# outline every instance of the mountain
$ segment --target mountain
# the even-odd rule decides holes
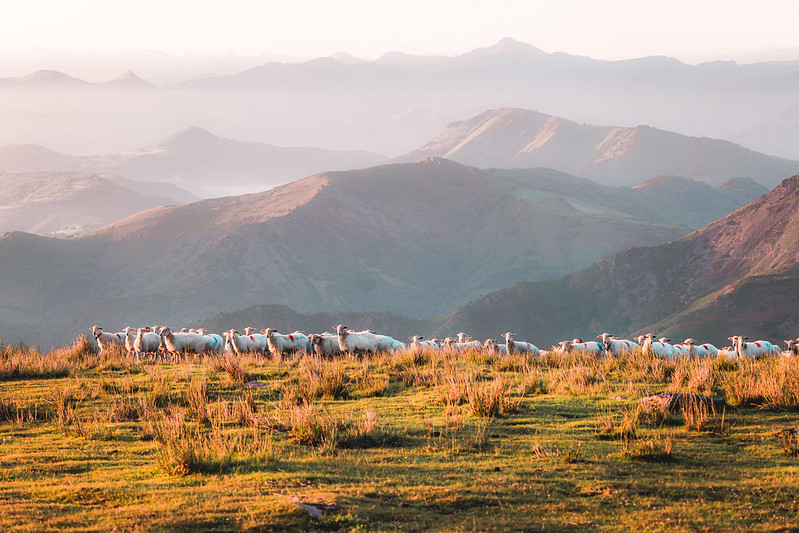
[[[646,330],[680,339],[689,336],[723,346],[730,335],[739,334],[778,340],[796,337],[799,318],[796,313],[796,288],[799,283],[799,216],[796,208],[799,203],[799,175],[785,180],[771,192],[724,217],[676,241],[657,246],[625,250],[600,261],[584,270],[557,280],[534,283],[523,282],[474,300],[457,311],[441,327],[441,331],[462,330],[485,336],[510,329],[545,346],[573,337],[591,338],[604,330],[622,336]]]
[[[489,292],[521,280],[551,279],[577,270],[626,247],[670,241],[750,200],[734,190],[719,190],[688,180],[663,180],[675,186],[676,195],[657,183],[640,189],[608,187],[546,169],[484,171],[437,158],[418,163],[386,165],[355,171],[326,172],[263,192],[151,209],[81,237],[64,241],[11,232],[0,239],[0,337],[38,343],[60,343],[100,321],[110,329],[136,323],[188,324],[227,311],[265,304],[282,304],[305,314],[343,310],[384,311],[422,318],[446,312]],[[675,206],[667,210],[653,208],[653,201]]]
[[[522,109],[503,108],[484,112],[470,119],[450,124],[447,129],[421,148],[398,158],[397,162],[414,161],[426,157],[442,157],[478,168],[519,168],[546,167],[588,178],[604,184],[629,186],[649,177],[661,175],[676,175],[717,184],[731,177],[749,177],[770,187],[775,186],[784,176],[799,172],[799,161],[791,161],[755,152],[729,142],[714,139],[690,137],[645,126],[629,128],[582,125],[565,119]]]
[[[58,152],[36,145],[9,145],[0,147],[0,172],[9,173],[26,173],[75,170],[78,165],[79,158]]]
[[[193,127],[177,133],[151,146],[113,156],[105,161],[101,158],[97,163],[101,165],[108,164],[107,171],[135,179],[144,180],[170,181],[186,187],[210,191],[218,191],[233,187],[253,191],[264,190],[312,174],[323,171],[366,167],[385,161],[385,157],[363,151],[342,152],[309,147],[279,147],[261,143],[237,141],[220,137],[198,127]]]
[[[732,141],[772,155],[799,158],[790,127],[795,121],[780,122],[780,116],[799,103],[799,62],[774,62],[740,65],[730,61],[689,65],[667,57],[649,57],[620,61],[605,61],[562,53],[548,53],[525,43],[505,39],[493,45],[453,57],[389,53],[375,61],[354,61],[350,58],[319,58],[301,62],[224,60],[210,62],[188,55],[180,62],[154,54],[152,58],[127,56],[114,63],[114,74],[130,68],[161,85],[143,90],[140,83],[87,83],[59,73],[37,73],[32,79],[10,78],[0,79],[0,144],[39,144],[61,152],[80,154],[114,153],[149,143],[194,124],[235,139],[290,146],[316,146],[339,151],[362,150],[394,157],[409,152],[442,131],[449,122],[461,121],[487,109],[508,108],[535,109],[582,124],[614,124],[623,129],[645,124],[659,130]],[[167,60],[171,67],[156,74],[153,67]],[[86,55],[87,66],[101,62]],[[167,85],[167,78],[187,80]],[[763,135],[745,135],[757,128]],[[637,176],[638,182],[657,174]],[[668,169],[659,173],[679,174]]]
[[[310,147],[279,147],[261,143],[237,141],[220,137],[198,127],[193,127],[178,132],[152,145],[134,150],[95,156],[72,156],[34,145],[13,145],[0,147],[0,172],[21,174],[41,171],[54,172],[78,172],[86,174],[109,174],[146,182],[168,182],[193,191],[202,196],[216,196],[264,190],[320,171],[359,168],[376,164],[386,160],[383,156],[362,151],[343,152]]]
[[[110,176],[92,175],[68,175],[48,173],[35,173],[23,175],[0,173],[0,234],[12,231],[23,231],[34,234],[64,237],[92,231],[138,212],[154,207],[199,200],[195,195],[169,184],[147,184]]]

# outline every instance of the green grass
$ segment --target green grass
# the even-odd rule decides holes
[[[242,358],[234,362],[208,359],[178,364],[131,363],[119,355],[100,358],[77,344],[48,355],[67,361],[57,372],[38,366],[42,355],[22,347],[3,349],[0,364],[29,371],[5,374],[0,383],[0,530],[171,530],[479,531],[589,529],[663,531],[724,530],[769,531],[794,528],[799,521],[799,441],[796,437],[799,375],[790,362],[770,360],[742,363],[658,361],[639,354],[611,360],[553,355],[541,358],[407,352],[361,360],[316,361],[306,357],[276,361]],[[726,395],[733,405],[721,412],[689,406],[681,413],[643,413],[634,398],[663,391]],[[299,503],[325,510],[323,518],[314,518]],[[247,389],[244,376],[265,386]]]

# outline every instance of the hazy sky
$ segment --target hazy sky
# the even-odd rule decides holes
[[[372,60],[391,50],[421,54],[460,53],[493,44],[505,36],[526,42],[549,52],[561,51],[603,59],[618,59],[666,54],[690,63],[716,59],[737,59],[740,63],[768,59],[799,59],[799,34],[795,27],[799,17],[799,0],[279,0],[6,0],[0,8],[0,51],[28,51],[38,47],[53,51],[83,51],[162,50],[176,56],[188,51],[203,54],[223,54],[230,51],[251,56],[263,52],[309,57],[325,56],[341,51]]]

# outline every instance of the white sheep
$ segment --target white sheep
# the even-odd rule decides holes
[[[793,357],[799,355],[799,339],[789,339],[784,341],[787,347],[781,354],[787,357]]]
[[[387,352],[392,352],[397,351],[406,347],[405,343],[398,341],[391,336],[378,334],[374,333],[377,341],[377,347],[378,351]]]
[[[485,341],[483,348],[484,350],[491,353],[507,354],[507,349],[506,344],[498,344],[497,340],[490,338]]]
[[[309,335],[309,342],[311,349],[317,356],[330,358],[341,355],[344,353],[340,348],[337,335],[326,332],[321,334],[313,334]]]
[[[559,351],[563,353],[574,353],[598,356],[602,354],[605,346],[596,341],[583,342],[580,338],[569,341],[567,340],[559,342],[560,347]]]
[[[149,331],[149,328],[138,328],[134,341],[133,346],[137,361],[143,356],[148,354],[152,355],[154,359],[157,357],[161,347],[162,339],[159,334]]]
[[[186,354],[202,354],[206,345],[205,341],[202,336],[196,333],[184,332],[173,333],[168,327],[164,327],[160,333],[165,351],[170,354],[173,358],[178,358]]]
[[[760,340],[747,343],[748,337],[742,336],[732,336],[727,338],[733,342],[733,348],[738,358],[739,357],[753,357],[757,358],[762,356],[771,355],[779,355],[781,350],[768,341]]]
[[[205,353],[221,355],[225,345],[225,341],[222,336],[214,333],[209,334],[204,328],[200,328],[196,332],[203,337],[206,343]]]
[[[409,347],[415,349],[427,349],[438,350],[442,347],[438,343],[433,340],[424,340],[423,336],[414,335],[414,336],[409,337],[410,342]]]
[[[602,339],[602,343],[605,348],[605,353],[611,355],[620,356],[625,353],[630,353],[639,347],[638,344],[633,341],[622,339],[616,339],[612,334],[604,333],[596,337]]]
[[[714,345],[706,343],[697,345],[695,339],[690,338],[683,341],[682,345],[687,348],[689,357],[705,358],[706,357],[714,357],[718,356],[719,350]]]
[[[340,349],[344,352],[349,354],[364,353],[376,354],[377,350],[377,339],[375,335],[368,331],[354,332],[349,330],[347,325],[339,325],[334,327],[338,338]]]
[[[536,346],[531,343],[523,341],[516,341],[512,338],[517,334],[515,333],[507,332],[500,335],[506,339],[506,350],[507,354],[520,353],[531,353],[536,356],[540,356],[540,351]]]
[[[112,350],[115,348],[119,348],[124,349],[125,347],[126,332],[109,333],[103,332],[103,329],[99,326],[96,325],[89,329],[91,330],[97,342],[100,349],[100,354],[107,350]]]
[[[273,355],[281,356],[285,353],[299,353],[297,352],[307,353],[309,341],[308,336],[298,331],[288,334],[281,334],[276,330],[269,328],[262,330],[262,334],[266,337],[269,350]]]
[[[232,329],[224,333],[224,337],[226,340],[226,350],[231,351],[238,355],[243,355],[249,353],[254,353],[265,357],[267,349],[268,342],[265,336],[260,334],[241,335],[236,329]]]
[[[670,339],[663,337],[657,341],[653,340],[654,335],[650,333],[635,338],[639,343],[643,353],[671,360],[677,357],[678,351],[681,349],[675,349],[675,346],[669,343]]]

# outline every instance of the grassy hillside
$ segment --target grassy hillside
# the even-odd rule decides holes
[[[97,355],[88,342],[47,353],[0,346],[0,486],[0,527],[9,531],[84,531],[88,524],[97,529],[193,531],[202,530],[356,531],[663,530],[760,531],[789,530],[798,522],[796,474],[799,452],[794,411],[799,405],[799,373],[790,359],[663,361],[637,353],[620,358],[498,356],[476,352],[458,354],[401,352],[365,359],[319,360],[307,357],[270,359],[204,357],[181,363],[133,362],[117,353]],[[645,409],[638,398],[663,391],[710,395],[722,401],[689,400],[675,410]]]

